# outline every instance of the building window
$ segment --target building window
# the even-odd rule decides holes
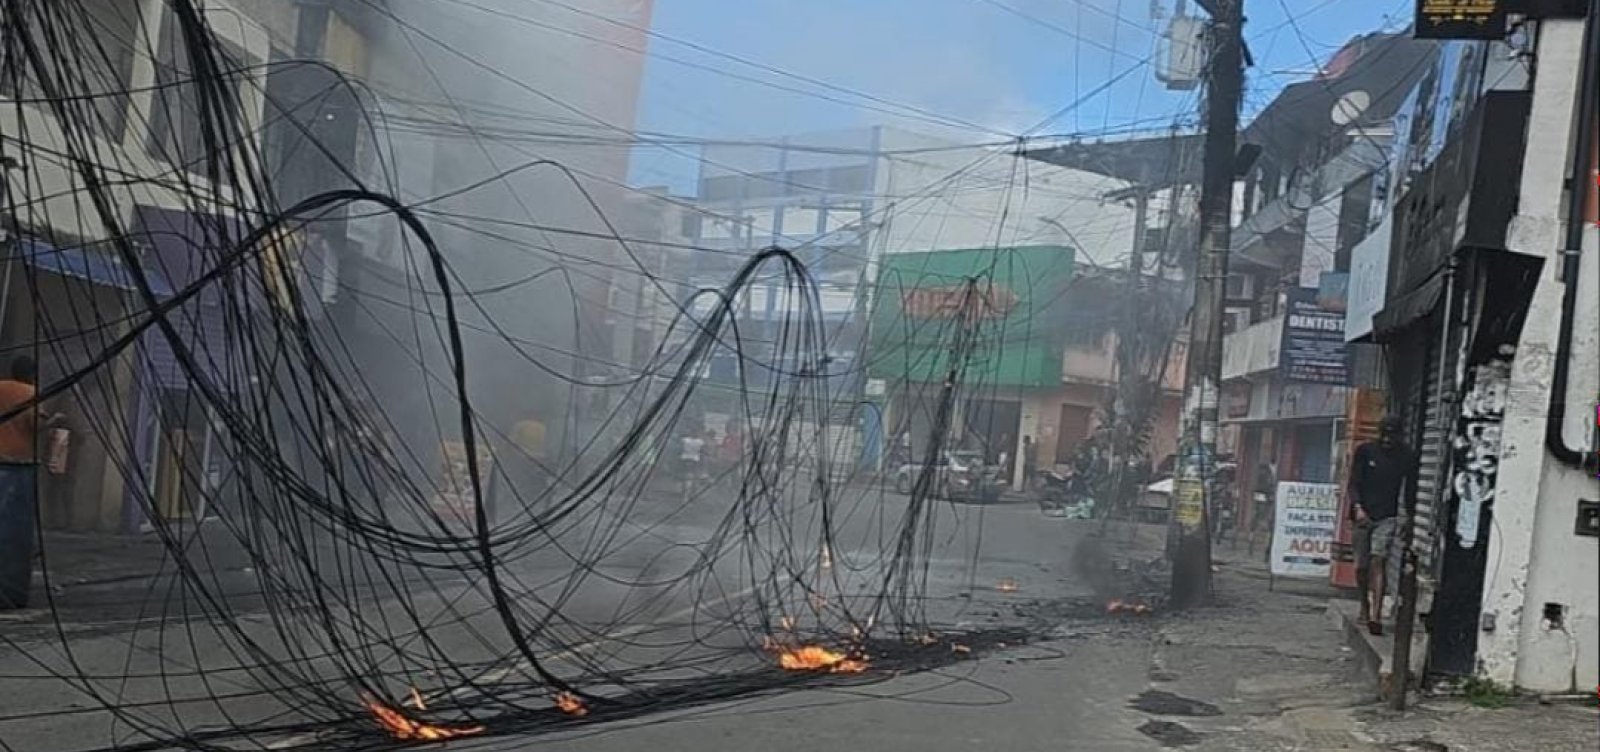
[[[737,225],[732,219],[720,217],[707,217],[700,223],[701,237],[709,239],[727,239],[734,238],[739,236]]]
[[[830,206],[826,208],[824,218],[824,232],[829,233],[859,230],[862,217],[862,208],[859,204]]]
[[[120,142],[125,131],[135,47],[138,42],[140,16],[139,5],[122,0],[80,0],[74,3],[60,3],[59,14],[51,14],[52,24],[61,23],[70,29],[52,29],[54,40],[41,32],[38,16],[49,13],[54,4],[42,4],[28,19],[28,30],[16,28],[19,20],[0,14],[0,39],[9,40],[0,45],[0,95],[31,99],[43,97],[37,73],[26,58],[20,39],[15,37],[27,32],[37,44],[59,92],[75,98],[66,104],[95,134],[113,142]]]
[[[203,171],[207,162],[214,158],[202,127],[200,85],[214,87],[218,95],[227,98],[224,106],[234,118],[242,119],[245,114],[241,103],[240,90],[250,69],[251,60],[243,49],[225,39],[213,37],[217,75],[198,81],[175,17],[170,8],[164,12],[155,67],[155,88],[150,115],[150,128],[147,149],[151,155],[192,171]],[[223,139],[222,146],[237,147],[224,141],[231,133],[212,134]],[[213,119],[214,127],[227,127],[227,123]],[[237,132],[249,132],[240,126]]]
[[[790,236],[808,236],[816,234],[819,230],[821,219],[821,212],[817,207],[797,206],[790,206],[783,209],[782,224],[784,234]]]

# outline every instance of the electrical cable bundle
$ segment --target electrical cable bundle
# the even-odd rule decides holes
[[[516,167],[563,174],[624,253],[602,265],[551,240],[548,268],[493,282],[469,278],[471,249],[440,242],[438,230],[455,222],[485,236],[504,230],[439,208],[446,196],[400,199],[396,180],[374,182],[341,165],[345,186],[283,203],[259,133],[237,103],[265,93],[256,68],[220,43],[195,0],[169,0],[160,43],[139,42],[155,22],[128,8],[120,37],[82,0],[4,0],[0,5],[0,88],[9,98],[0,154],[9,170],[1,212],[34,313],[27,350],[45,368],[36,403],[13,409],[68,409],[162,549],[161,570],[135,598],[102,604],[130,625],[115,637],[84,637],[66,616],[72,604],[52,580],[52,537],[41,534],[46,607],[56,616],[49,641],[3,639],[7,666],[27,661],[65,697],[111,719],[109,749],[355,748],[558,729],[820,683],[857,682],[958,660],[952,640],[974,648],[1019,636],[934,630],[954,618],[929,604],[930,563],[942,556],[977,557],[965,525],[980,514],[934,503],[935,465],[959,428],[956,406],[990,387],[968,373],[982,345],[1008,336],[976,306],[1005,253],[956,284],[964,291],[957,315],[920,324],[917,339],[948,354],[921,473],[904,505],[863,479],[833,427],[861,411],[850,385],[864,365],[836,368],[837,328],[824,319],[821,288],[796,249],[772,247],[741,259],[724,284],[681,302],[647,367],[625,378],[581,378],[567,366],[596,356],[530,340],[501,314],[501,301],[557,280],[579,306],[598,277],[632,273],[666,294],[668,281],[640,258],[570,167],[550,160]],[[516,445],[506,416],[479,407],[501,362],[566,386],[565,444],[555,459]],[[340,288],[348,314],[329,313],[325,248],[304,240],[328,225],[359,220],[387,225],[404,264]],[[679,485],[672,472],[709,401],[742,429],[736,460]],[[132,60],[158,67],[152,90],[120,89],[111,70]],[[739,314],[756,292],[778,297],[777,316],[752,333]],[[615,395],[614,406],[580,428],[575,407],[595,391]],[[719,357],[736,363],[736,389],[714,387],[702,377]],[[0,747],[9,733],[52,714],[0,712]],[[124,148],[134,128],[149,129],[148,157]],[[59,278],[105,275],[119,291]],[[365,359],[377,340],[390,358],[381,369]],[[40,176],[65,171],[71,185],[46,185]]]

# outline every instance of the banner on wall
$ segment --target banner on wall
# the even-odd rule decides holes
[[[1274,576],[1328,578],[1332,563],[1339,508],[1338,485],[1322,483],[1279,482],[1276,491],[1275,518],[1271,549],[1271,571]]]

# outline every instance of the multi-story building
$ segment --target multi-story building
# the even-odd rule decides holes
[[[244,220],[237,208],[257,200],[247,182],[218,184],[213,177],[258,151],[266,99],[260,79],[263,64],[285,55],[293,34],[294,6],[262,7],[255,3],[208,3],[200,8],[200,22],[208,25],[220,74],[214,77],[218,126],[209,144],[201,124],[196,76],[173,8],[163,0],[91,1],[34,7],[69,45],[34,39],[44,63],[27,56],[20,37],[9,34],[0,49],[0,159],[3,166],[5,267],[0,277],[0,336],[6,355],[34,354],[46,381],[77,372],[138,322],[148,293],[160,298],[195,282],[237,235]],[[223,298],[214,290],[177,308],[167,317],[174,335],[148,329],[125,355],[88,372],[70,400],[61,405],[74,438],[67,472],[46,475],[41,491],[47,526],[92,530],[133,530],[148,523],[144,509],[167,518],[197,518],[215,512],[206,506],[226,481],[214,418],[192,389],[198,377],[229,393],[244,388],[238,372],[223,367],[239,350],[222,332]],[[195,373],[181,366],[173,353],[180,348],[194,353]],[[91,175],[96,183],[103,204],[89,199]],[[19,36],[46,27],[41,23],[11,30]]]
[[[579,385],[604,380],[614,351],[606,299],[620,250],[606,224],[623,213],[629,140],[642,70],[651,3],[620,0],[573,9],[504,1],[449,8],[429,3],[220,1],[197,4],[220,69],[217,76],[197,75],[171,4],[162,0],[41,4],[78,42],[47,49],[49,76],[61,94],[79,94],[63,113],[42,95],[41,76],[9,34],[0,54],[0,153],[4,176],[7,261],[0,278],[0,338],[7,352],[36,351],[46,381],[70,372],[127,328],[146,301],[115,239],[127,238],[152,291],[159,297],[193,283],[262,216],[239,207],[289,206],[319,192],[362,186],[410,204],[436,240],[461,310],[474,406],[493,435],[521,417],[537,416],[570,441],[588,402],[608,391]],[[66,409],[75,436],[70,472],[46,480],[48,525],[134,531],[148,522],[144,509],[173,518],[216,515],[229,478],[223,433],[193,389],[200,378],[229,393],[254,387],[241,354],[241,308],[209,290],[170,316],[176,340],[151,329],[128,357],[90,374]],[[357,203],[287,229],[263,250],[262,260],[300,276],[303,312],[347,346],[348,360],[331,359],[337,376],[373,390],[419,458],[436,452],[439,439],[426,395],[452,399],[438,381],[445,348],[439,338],[408,339],[404,332],[434,331],[438,284],[417,237],[372,203]],[[199,87],[215,85],[229,107],[230,146],[214,149],[201,125]],[[83,164],[101,173],[112,216],[103,217],[84,196]],[[244,164],[262,179],[212,184],[213,168]],[[290,302],[279,286],[256,301]]]
[[[869,312],[877,305],[882,271],[895,255],[955,249],[995,249],[1053,245],[1074,250],[1061,256],[1059,272],[1078,266],[1109,269],[1124,266],[1134,238],[1133,209],[1112,196],[1126,181],[1087,171],[1018,158],[1010,149],[956,144],[886,126],[784,137],[778,143],[711,145],[704,148],[694,214],[684,216],[695,252],[689,288],[720,288],[754,252],[773,245],[794,251],[819,286],[820,317],[826,324],[830,391],[841,404],[879,401],[887,386],[867,378]],[[798,312],[780,274],[760,274],[737,304],[744,356],[767,361],[778,331]],[[876,463],[883,404],[875,409],[838,416],[843,421],[865,421],[863,459]],[[713,359],[705,381],[730,386],[739,376],[739,354],[727,349]],[[1020,426],[1012,426],[1011,440],[1021,442]]]
[[[1477,677],[1541,692],[1590,691],[1600,659],[1596,504],[1594,395],[1600,392],[1596,328],[1599,267],[1592,197],[1595,193],[1596,92],[1600,87],[1600,19],[1571,4],[1549,6],[1550,17],[1520,18],[1515,34],[1498,41],[1505,18],[1484,29],[1466,29],[1474,39],[1445,39],[1435,65],[1411,92],[1397,122],[1390,158],[1392,200],[1376,241],[1358,247],[1346,336],[1383,344],[1388,352],[1387,394],[1392,413],[1402,416],[1421,463],[1407,499],[1420,592],[1417,607],[1427,638],[1427,674]]]
[[[1346,347],[1341,334],[1351,251],[1374,227],[1373,203],[1381,204],[1393,120],[1407,93],[1436,59],[1432,43],[1402,35],[1373,34],[1354,38],[1332,57],[1314,80],[1288,86],[1242,130],[1241,141],[1257,155],[1238,185],[1225,322],[1220,451],[1235,456],[1241,468],[1239,522],[1248,528],[1256,525],[1255,492],[1274,493],[1254,487],[1260,466],[1271,467],[1279,482],[1334,483],[1349,449],[1347,439],[1369,429],[1378,416],[1365,415],[1353,429],[1347,420],[1352,404],[1371,405],[1359,388],[1376,386],[1377,360],[1369,347]]]

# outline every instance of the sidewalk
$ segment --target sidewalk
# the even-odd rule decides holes
[[[1430,752],[1589,751],[1600,749],[1600,712],[1593,704],[1542,704],[1534,700],[1512,700],[1504,707],[1486,710],[1459,698],[1415,697],[1407,712],[1394,713],[1378,702],[1374,657],[1348,646],[1341,612],[1354,601],[1322,581],[1269,579],[1265,561],[1225,547],[1217,550],[1216,605],[1166,622],[1160,627],[1150,675],[1155,687],[1215,704],[1219,716],[1167,719],[1197,734],[1193,750],[1413,750]]]
[[[29,608],[0,612],[0,625],[45,625],[57,619],[76,627],[108,624],[138,617],[142,606],[148,606],[158,585],[176,580],[180,564],[157,534],[108,534],[47,531],[34,563]],[[187,533],[183,549],[188,565],[214,576],[226,588],[250,589],[250,559],[227,531],[209,523]],[[7,631],[17,636],[27,631],[13,628]]]

